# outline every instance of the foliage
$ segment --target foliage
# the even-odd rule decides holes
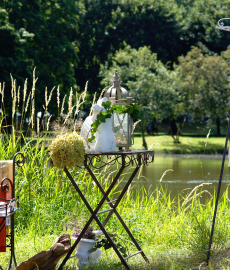
[[[60,86],[60,97],[63,98],[65,94],[69,93],[71,86],[76,90],[84,87],[86,81],[89,81],[89,90],[90,94],[101,91],[99,73],[101,64],[105,65],[108,61],[108,67],[113,65],[111,57],[120,49],[124,49],[127,43],[137,51],[139,47],[148,46],[152,53],[156,53],[158,57],[164,64],[169,63],[170,69],[180,55],[186,55],[192,45],[199,46],[209,52],[219,53],[225,49],[229,43],[229,36],[225,32],[214,29],[218,20],[226,15],[228,8],[228,2],[210,0],[178,1],[170,0],[165,1],[143,0],[128,1],[120,0],[84,0],[44,1],[36,0],[32,1],[24,0],[10,1],[6,0],[1,3],[0,20],[0,36],[1,40],[0,51],[0,73],[1,83],[5,82],[6,88],[6,100],[5,105],[8,117],[11,113],[10,84],[10,72],[16,78],[19,85],[23,84],[25,77],[31,79],[32,70],[37,66],[37,72],[40,82],[36,94],[37,111],[41,111],[43,101],[41,97],[46,86],[49,90],[54,86]],[[55,103],[50,103],[51,114],[57,114]]]
[[[77,39],[79,43],[79,64],[76,69],[77,80],[81,88],[89,79],[89,88],[97,89],[97,92],[100,88],[100,77],[98,77],[100,65],[104,65],[106,61],[109,61],[109,65],[113,63],[109,60],[116,51],[125,47],[125,43],[129,44],[131,47],[137,49],[144,46],[149,46],[152,52],[158,53],[160,59],[165,63],[169,61],[174,62],[183,49],[183,43],[180,38],[181,26],[178,16],[177,6],[173,0],[163,1],[146,0],[138,1],[140,0],[130,2],[121,0],[82,0],[85,10],[81,13],[79,27],[81,30],[77,35]]]
[[[91,137],[89,138],[88,139],[89,142],[93,142],[95,139],[95,134],[97,131],[101,123],[105,123],[106,119],[111,118],[114,112],[115,112],[118,114],[129,114],[132,119],[139,117],[140,113],[140,109],[137,105],[136,103],[129,105],[130,104],[122,105],[118,105],[120,106],[115,105],[111,105],[111,101],[106,101],[108,102],[102,102],[102,106],[105,108],[106,112],[105,111],[101,111],[97,116],[96,120],[91,124],[91,130],[90,128]]]
[[[10,85],[10,73],[17,75],[17,78],[21,78],[23,75],[23,81],[25,77],[29,77],[29,71],[34,62],[29,59],[26,59],[25,52],[26,42],[30,40],[34,36],[23,28],[16,28],[14,24],[10,20],[10,11],[4,8],[4,5],[1,4],[0,11],[0,41],[1,39],[0,48],[0,79],[2,83],[5,82],[6,89],[5,94],[6,97],[5,102],[5,106],[7,115],[10,115],[10,109],[12,105],[11,99],[10,94],[11,96]]]
[[[183,53],[185,56],[185,52],[189,51],[191,46],[197,46],[199,45],[207,51],[205,52],[218,53],[218,54],[222,51],[226,50],[227,46],[229,45],[230,37],[225,31],[221,31],[214,28],[217,26],[217,22],[222,18],[225,18],[228,13],[228,1],[214,0],[194,0],[190,1],[181,1],[183,5],[179,5],[179,8],[181,16],[181,22],[183,26],[182,30],[183,32],[181,38],[185,41],[184,46],[185,51]]]
[[[21,85],[26,77],[31,79],[31,73],[35,66],[37,67],[37,73],[41,84],[37,87],[36,98],[37,105],[39,112],[42,108],[43,103],[42,94],[46,86],[50,89],[59,85],[61,88],[61,97],[63,98],[64,94],[69,92],[71,86],[73,87],[76,83],[74,76],[74,67],[77,63],[77,55],[78,49],[77,42],[75,38],[75,34],[77,27],[78,18],[81,8],[76,1],[71,0],[57,1],[58,2],[37,0],[31,1],[23,0],[11,1],[5,0],[1,5],[8,16],[9,20],[9,24],[5,22],[0,30],[1,40],[1,46],[3,47],[0,51],[0,56],[4,57],[0,63],[4,63],[4,72],[1,76],[1,81],[7,83],[6,93],[9,97],[10,92],[9,88],[10,74],[11,72]],[[55,107],[51,103],[52,110],[56,113]],[[12,40],[13,36],[18,42]],[[9,47],[8,43],[11,43]]]
[[[53,164],[58,168],[63,168],[65,167],[70,168],[75,166],[78,165],[84,161],[85,155],[86,154],[85,147],[85,142],[83,138],[76,132],[75,132],[68,134],[58,135],[53,141],[49,147],[50,151],[50,155],[52,159]]]
[[[230,71],[229,66],[225,59],[216,54],[212,55],[204,54],[201,49],[193,46],[191,50],[184,58],[183,56],[179,58],[179,64],[176,69],[180,82],[179,91],[184,109],[189,113],[193,113],[196,118],[201,119],[205,114],[209,114],[212,119],[216,117],[225,117],[228,110],[229,101],[229,75]],[[220,136],[220,131],[216,133]],[[229,54],[227,51],[225,55]]]
[[[89,81],[90,91],[100,88],[100,80],[97,76],[99,72],[100,64],[105,62],[108,56],[123,46],[124,40],[136,48],[145,44],[152,47],[154,51],[159,51],[165,62],[169,60],[168,56],[175,61],[177,55],[175,52],[180,50],[175,40],[179,40],[179,28],[177,24],[175,3],[171,0],[167,3],[158,3],[154,1],[136,1],[134,5],[124,1],[86,0],[75,1],[71,0],[58,1],[54,2],[37,0],[30,2],[23,0],[12,1],[6,0],[1,4],[1,46],[0,55],[4,64],[2,68],[1,81],[9,85],[11,72],[21,84],[25,77],[31,78],[31,71],[36,65],[39,78],[42,83],[38,88],[39,93],[46,87],[51,88],[55,85],[61,87],[61,97],[68,92],[71,86],[76,86],[84,87],[85,81]],[[36,97],[39,107],[43,106],[38,93]],[[168,44],[162,41],[166,38],[161,33],[167,34]],[[170,28],[171,36],[162,28]],[[154,36],[151,29],[150,24],[154,29]],[[6,104],[8,110],[11,104]],[[94,84],[94,89],[90,86]]]
[[[104,248],[104,250],[108,250],[108,249],[112,248],[112,246],[111,244],[105,236],[99,236],[101,237],[97,238],[96,242],[93,248],[88,251],[91,253],[95,251],[99,248]],[[127,247],[122,245],[119,241],[120,238],[119,238],[117,234],[109,233],[108,233],[111,239],[117,248],[120,252],[123,257],[124,258],[128,256],[127,254],[128,250]]]

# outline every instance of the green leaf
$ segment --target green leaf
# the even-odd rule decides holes
[[[113,105],[115,106],[114,110],[115,108],[116,113],[120,114],[122,112],[123,108],[124,107],[120,105],[118,106]]]
[[[111,101],[105,101],[107,102],[102,102],[102,105],[106,110],[110,109],[111,105]]]
[[[88,140],[91,144],[95,139],[95,136],[93,134],[90,139],[89,137]]]
[[[91,253],[97,250],[98,247],[95,247],[91,249],[87,252]]]
[[[97,115],[97,120],[101,122],[102,123],[104,123],[106,120],[106,115],[104,115],[100,113],[100,114]]]
[[[121,247],[120,249],[119,247],[119,250],[121,253],[126,255],[127,257],[126,252],[127,251],[125,247]]]
[[[105,251],[106,250],[112,247],[112,246],[107,239],[104,246]]]

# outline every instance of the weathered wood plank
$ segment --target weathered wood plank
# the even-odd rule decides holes
[[[59,260],[64,256],[65,256],[71,247],[71,240],[69,234],[63,234],[57,238],[51,248],[47,251],[42,251],[37,254],[34,256],[23,262],[14,269],[15,270],[38,270],[36,269],[43,270],[54,270]]]

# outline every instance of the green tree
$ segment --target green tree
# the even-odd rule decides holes
[[[9,17],[9,13],[6,9],[0,8],[0,41],[1,39],[0,46],[0,82],[5,84],[5,106],[7,109],[7,113],[10,117],[11,113],[10,110],[12,101],[11,98],[11,82],[10,73],[15,74],[20,81],[21,76],[29,77],[29,73],[30,69],[33,65],[33,61],[29,59],[26,59],[25,54],[26,41],[31,39],[33,35],[27,32],[24,28],[20,28],[16,29],[14,25],[10,22]],[[23,80],[26,78],[24,77]]]
[[[229,75],[230,69],[229,65],[225,59],[217,54],[210,55],[202,53],[202,50],[196,47],[192,47],[191,51],[184,57],[183,56],[179,58],[179,64],[176,69],[180,83],[179,91],[183,105],[187,112],[194,114],[195,118],[200,119],[204,118],[205,114],[210,114],[212,119],[216,119],[217,129],[217,135],[220,135],[220,122],[221,118],[225,117],[228,110],[229,100]],[[222,55],[229,56],[229,49]]]
[[[84,8],[84,12],[81,12],[79,16],[79,30],[76,35],[76,39],[78,42],[79,51],[78,55],[79,59],[79,62],[77,66],[75,66],[75,76],[78,84],[82,89],[87,81],[89,81],[89,93],[94,94],[99,87],[100,89],[100,79],[98,76],[99,72],[100,64],[105,62],[112,50],[113,46],[113,38],[110,34],[110,29],[116,26],[112,22],[112,12],[117,6],[117,1],[97,0],[81,0],[82,4]]]
[[[195,0],[191,1],[180,1],[183,3],[179,8],[181,16],[181,22],[183,26],[182,31],[181,39],[183,39],[185,43],[184,46],[185,51],[183,50],[182,54],[184,54],[190,50],[191,46],[200,46],[208,51],[216,53],[226,50],[230,42],[230,35],[226,35],[226,33],[214,28],[217,26],[217,22],[222,18],[226,17],[229,12],[229,1],[213,0]]]
[[[135,0],[131,2],[127,1],[118,7],[113,13],[114,23],[116,27],[115,29],[111,29],[110,33],[114,40],[113,44],[115,47],[123,48],[123,43],[124,41],[133,48],[137,49],[143,46],[150,46],[151,51],[157,53],[158,59],[162,61],[165,64],[170,61],[172,62],[176,61],[178,56],[183,50],[183,40],[181,40],[182,29],[182,25],[180,21],[180,13],[174,0],[161,1],[147,0]]]
[[[101,69],[100,76],[104,78],[101,83],[103,85],[107,85],[111,79],[115,69],[118,69],[118,72],[122,81],[122,85],[129,90],[130,95],[141,108],[140,124],[143,141],[143,147],[147,149],[147,144],[145,138],[145,132],[148,124],[153,116],[160,118],[171,115],[174,115],[178,107],[176,106],[177,94],[175,90],[175,73],[168,70],[162,63],[163,62],[157,60],[157,55],[151,52],[150,48],[145,46],[138,49],[139,50],[133,49],[129,46],[125,46],[124,50],[118,50],[112,59],[112,65],[109,69],[107,65],[101,65]]]
[[[133,48],[137,49],[144,46],[150,46],[152,52],[157,53],[159,59],[164,63],[176,61],[177,57],[183,50],[184,42],[181,38],[182,28],[178,10],[174,0],[161,1],[147,0],[135,0],[131,1],[117,0],[81,0],[85,10],[80,16],[80,22],[79,27],[81,31],[78,32],[77,39],[79,42],[79,64],[75,70],[77,82],[82,88],[89,79],[89,90],[91,93],[100,88],[100,78],[98,77],[100,65],[111,59],[111,55],[115,54],[117,50],[124,49],[126,42]],[[109,61],[108,65],[112,65]]]
[[[2,5],[4,9],[7,13],[9,25],[17,34],[18,43],[13,42],[8,46],[9,42],[6,35],[1,42],[1,46],[5,47],[0,52],[1,58],[4,51],[10,55],[4,65],[9,67],[5,74],[1,77],[1,81],[7,81],[11,73],[17,81],[19,85],[23,85],[26,76],[31,79],[31,73],[36,65],[36,74],[39,79],[36,90],[36,102],[41,110],[44,103],[44,98],[45,86],[50,90],[55,86],[60,86],[61,96],[70,91],[70,87],[76,87],[76,81],[74,75],[74,69],[78,62],[78,46],[76,38],[76,34],[78,30],[79,15],[82,11],[82,7],[80,3],[73,0],[42,1],[40,0],[21,0],[11,1],[5,0]],[[56,103],[50,104],[51,110],[56,110]],[[2,27],[8,28],[6,19]],[[5,85],[10,88],[10,84]]]

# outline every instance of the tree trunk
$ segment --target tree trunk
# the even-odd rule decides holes
[[[176,137],[178,130],[175,119],[173,118],[171,118],[170,121],[170,132],[169,132],[173,139],[174,139],[174,143],[177,143],[177,135]]]
[[[147,144],[145,138],[145,129],[143,125],[141,129],[142,135],[142,145],[146,151],[148,149]]]
[[[14,269],[15,270],[37,270],[35,269],[44,270],[54,270],[59,260],[64,256],[65,256],[71,247],[71,240],[69,234],[63,234],[57,238],[51,248],[47,251],[42,251],[34,256],[23,262]]]
[[[183,121],[178,125],[177,126],[177,130],[176,141],[174,138],[174,142],[176,143],[180,143],[179,138],[181,134],[181,131],[185,123],[186,119],[186,114],[184,114],[183,117]]]
[[[220,136],[221,135],[220,128],[220,117],[217,117],[216,120],[217,134],[217,136]]]

